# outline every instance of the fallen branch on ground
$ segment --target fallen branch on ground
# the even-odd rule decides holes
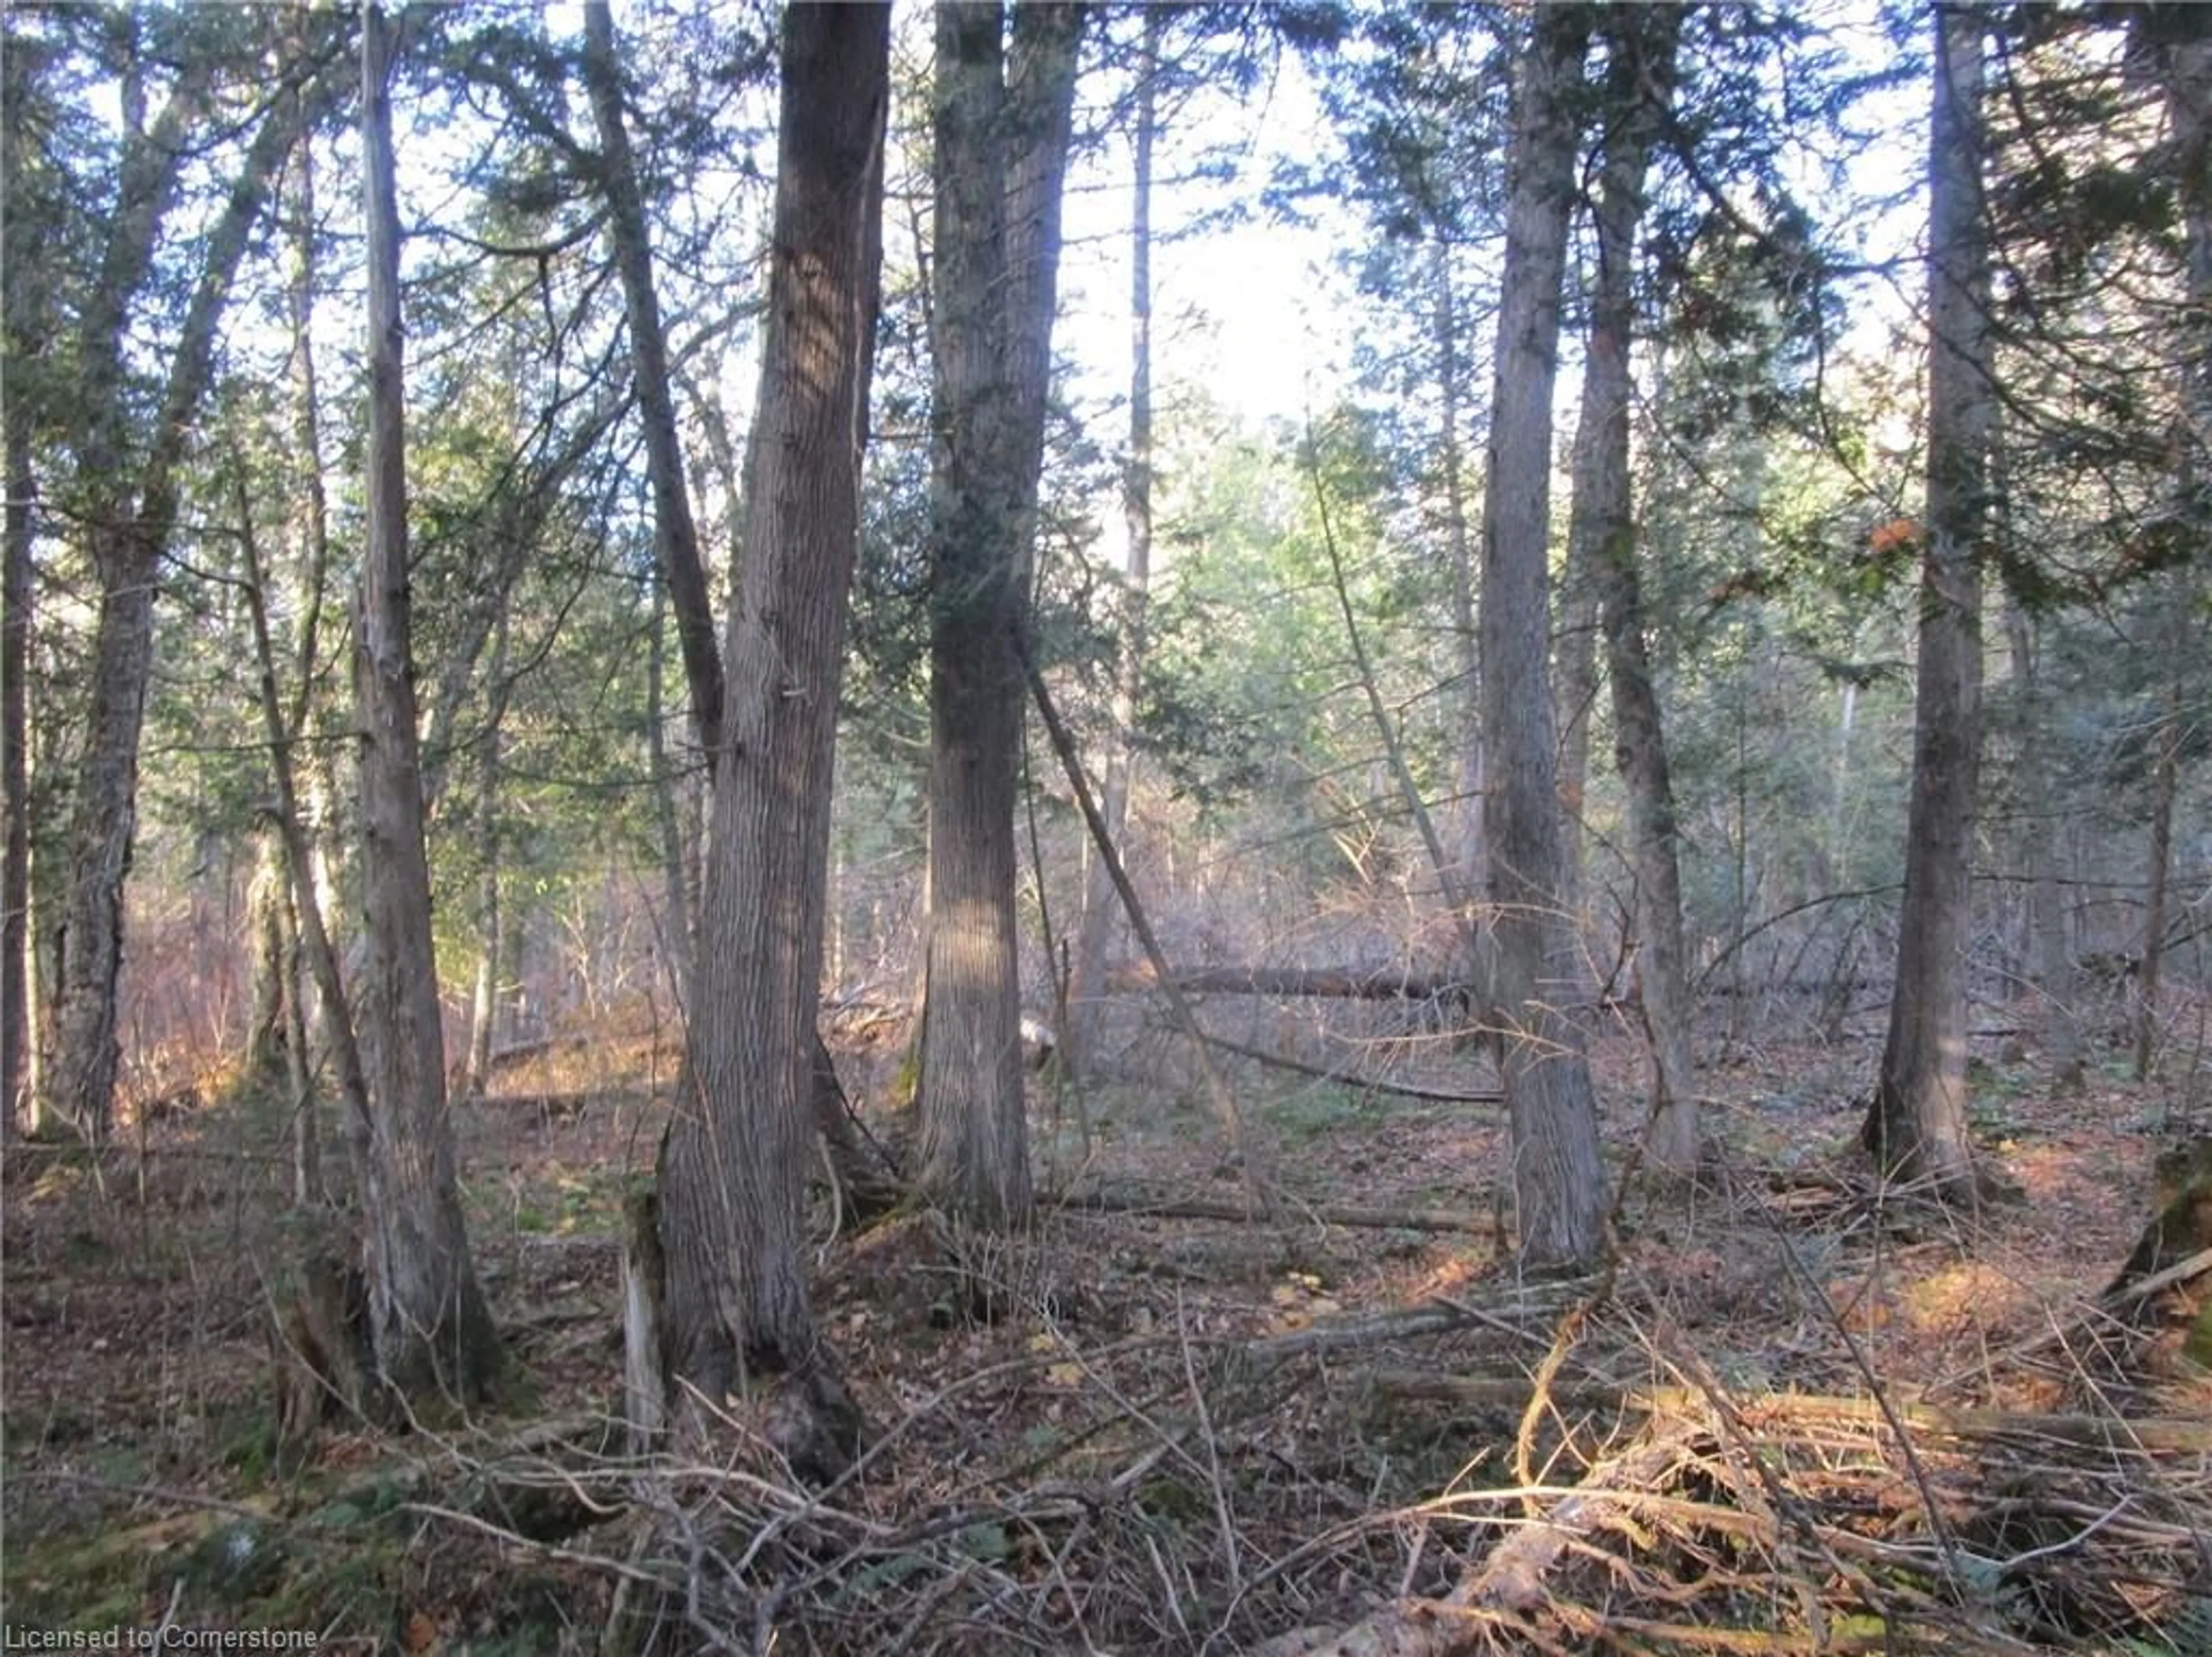
[[[1455,1091],[1391,1081],[1347,1070],[1331,1069],[1206,1032],[1200,1033],[1208,1045],[1261,1063],[1333,1083],[1348,1086],[1365,1091],[1435,1102],[1496,1105],[1505,1102],[1501,1090]]]
[[[1500,1230],[1495,1215],[1454,1211],[1384,1209],[1338,1205],[1304,1206],[1285,1197],[1285,1207],[1315,1223],[1358,1229],[1405,1230],[1429,1234],[1493,1235]],[[1261,1218],[1243,1203],[1218,1199],[1164,1197],[1141,1192],[1097,1189],[1068,1194],[1058,1199],[1062,1207],[1104,1213],[1121,1213],[1171,1218],[1248,1221]]]

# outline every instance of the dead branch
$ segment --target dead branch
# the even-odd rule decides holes
[[[1397,969],[1364,971],[1346,968],[1284,968],[1237,965],[1182,968],[1165,973],[1157,966],[1142,962],[1117,968],[1107,977],[1109,990],[1128,991],[1158,989],[1166,981],[1188,994],[1219,994],[1325,999],[1397,1000],[1467,1005],[1473,988],[1463,978],[1419,975]]]
[[[1505,1102],[1502,1090],[1456,1091],[1392,1081],[1352,1071],[1329,1069],[1202,1031],[1201,1039],[1212,1046],[1268,1066],[1365,1091],[1433,1102],[1495,1105]]]
[[[1194,1012],[1182,992],[1089,786],[1071,735],[1059,713],[1024,635],[1017,628],[1013,642],[1036,706],[1101,858],[1155,974],[1176,1023],[1195,1038],[1202,1036]],[[1196,1043],[1200,1065],[1208,1097],[1242,1163],[1247,1191],[1255,1207],[1273,1218],[1280,1201],[1269,1158],[1248,1131],[1242,1114],[1200,1039]]]

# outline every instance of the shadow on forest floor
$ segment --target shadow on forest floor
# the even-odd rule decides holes
[[[749,1649],[771,1628],[780,1651],[2087,1651],[2203,1657],[2212,1644],[2212,1395],[2157,1332],[2094,1307],[2150,1210],[2149,1171],[2179,1100],[2106,1077],[2057,1099],[2026,1057],[1977,1065],[1977,1128],[2027,1197],[1964,1235],[1875,1191],[1855,1150],[1871,1047],[1771,1045],[1705,1071],[1713,1159],[1695,1188],[1625,1199],[1619,1268],[1601,1282],[1520,1283],[1492,1234],[1503,1113],[1242,1069],[1239,1098],[1275,1144],[1299,1214],[1279,1228],[1176,1214],[1233,1206],[1241,1191],[1205,1118],[1164,1088],[1125,1085],[1072,1110],[1039,1099],[1040,1161],[1115,1208],[1054,1208],[1019,1241],[957,1239],[922,1217],[820,1243],[820,1323],[874,1435],[859,1474],[828,1491],[800,1490],[729,1420],[714,1461],[636,1466],[615,1455],[620,1200],[652,1160],[668,1055],[615,1037],[539,1055],[459,1109],[472,1239],[524,1378],[507,1416],[454,1435],[330,1432],[300,1467],[274,1459],[264,1284],[282,1255],[283,1170],[270,1124],[235,1106],[174,1110],[100,1159],[43,1147],[11,1153],[5,1172],[5,1615],[9,1629],[313,1630],[326,1652],[598,1652],[611,1611],[635,1645],[657,1606],[662,1650]],[[1619,1172],[1637,1118],[1637,1053],[1613,1036],[1596,1053]],[[883,1031],[840,1053],[857,1099],[883,1096],[891,1048]],[[1319,1210],[1403,1214],[1406,1224],[1326,1224]],[[1444,1057],[1434,1074],[1483,1069],[1472,1056]],[[1459,1233],[1414,1221],[1463,1214]]]

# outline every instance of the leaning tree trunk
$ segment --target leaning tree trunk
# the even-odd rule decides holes
[[[930,896],[920,1111],[922,1184],[935,1200],[965,1220],[994,1228],[1023,1221],[1032,1204],[1019,1030],[1016,812],[1025,685],[1016,638],[1028,598],[1059,247],[1059,202],[1066,156],[1080,7],[1036,5],[1016,13],[1012,59],[1002,64],[1006,21],[1001,5],[945,3],[936,10],[935,428],[931,490],[931,667]]]
[[[382,1384],[410,1407],[478,1402],[495,1389],[502,1363],[501,1343],[474,1271],[456,1180],[431,912],[410,638],[399,252],[390,97],[389,26],[379,5],[363,8],[362,145],[367,240],[369,394],[365,553],[356,619],[354,668],[358,734],[362,886],[368,960],[358,1000],[371,1114],[365,1203],[369,1235],[370,1325]]]
[[[608,209],[611,241],[623,284],[635,381],[653,503],[656,557],[673,600],[679,642],[702,746],[712,753],[720,748],[723,668],[716,650],[711,602],[686,484],[665,338],[653,280],[649,233],[637,172],[622,107],[621,81],[608,0],[587,0],[583,67],[602,149],[600,185]]]
[[[1565,239],[1573,193],[1577,131],[1572,105],[1592,20],[1587,9],[1568,4],[1536,12],[1516,79],[1509,209],[1484,516],[1481,638],[1484,726],[1491,769],[1486,819],[1494,920],[1489,1022],[1494,1033],[1510,1113],[1511,1175],[1523,1256],[1532,1265],[1575,1265],[1592,1261],[1601,1247],[1604,1181],[1584,1030],[1562,1001],[1577,980],[1580,939],[1567,903],[1570,871],[1556,785],[1556,751],[1547,666],[1550,447]]]
[[[1987,311],[1990,257],[1982,191],[1983,18],[1975,8],[1947,4],[1937,7],[1930,161],[1930,334],[1926,529],[1923,550],[1913,771],[1897,967],[1888,1033],[1863,1136],[1883,1171],[1948,1203],[1972,1203],[1977,1193],[1967,1118],[1971,859],[1978,807],[1982,552],[1989,521],[1989,451],[1994,408]]]
[[[777,190],[760,394],[748,461],[744,576],[726,632],[722,746],[717,754],[699,953],[699,990],[687,1045],[688,1092],[664,1142],[659,1239],[665,1260],[665,1343],[656,1356],[672,1386],[693,1385],[710,1401],[778,1377],[805,1407],[777,1415],[790,1429],[779,1446],[802,1474],[830,1473],[851,1453],[854,1427],[818,1349],[805,1282],[802,1200],[809,1162],[838,679],[858,535],[860,472],[880,256],[882,146],[888,94],[888,9],[871,6],[793,7],[786,11]]]
[[[1695,1167],[1698,1126],[1691,1053],[1692,1017],[1683,934],[1677,826],[1662,719],[1646,643],[1630,481],[1634,254],[1653,129],[1672,93],[1680,13],[1661,5],[1620,11],[1609,58],[1607,135],[1595,212],[1597,268],[1574,472],[1573,530],[1602,626],[1619,769],[1627,792],[1636,929],[1641,946],[1641,1002],[1651,1060],[1651,1113],[1645,1142],[1647,1158],[1660,1170],[1680,1173]]]

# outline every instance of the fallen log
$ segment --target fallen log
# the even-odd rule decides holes
[[[1400,969],[1278,968],[1247,966],[1177,968],[1170,977],[1174,987],[1187,994],[1230,994],[1328,999],[1437,1001],[1464,1006],[1471,1001],[1472,985],[1458,977],[1419,975]],[[1109,990],[1132,991],[1158,988],[1162,980],[1147,963],[1115,968],[1107,978]]]
[[[1499,1225],[1494,1215],[1449,1211],[1377,1209],[1335,1205],[1304,1206],[1285,1197],[1285,1208],[1316,1223],[1356,1229],[1395,1229],[1431,1234],[1492,1235],[1498,1234]],[[1243,1203],[1218,1199],[1166,1197],[1146,1192],[1102,1188],[1067,1193],[1057,1199],[1060,1207],[1097,1212],[1140,1215],[1156,1217],[1245,1221],[1265,1217]]]

